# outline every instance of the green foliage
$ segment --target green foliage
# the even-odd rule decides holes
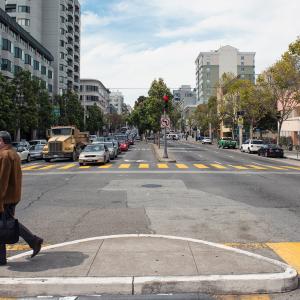
[[[88,116],[86,124],[86,130],[90,131],[89,132],[94,134],[102,130],[102,127],[104,123],[103,117],[103,113],[101,109],[95,104],[94,105],[87,108],[87,112]]]

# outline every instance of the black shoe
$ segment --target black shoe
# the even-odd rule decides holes
[[[37,238],[32,248],[33,250],[33,255],[32,253],[31,258],[35,257],[40,251],[41,249],[41,247],[43,243],[43,239],[39,238]]]

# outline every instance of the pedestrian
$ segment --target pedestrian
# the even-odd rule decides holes
[[[17,153],[13,148],[11,144],[11,135],[6,131],[0,131],[0,215],[4,214],[8,218],[13,218],[15,214],[15,209],[21,198],[21,192],[22,176],[20,159]],[[32,258],[39,253],[43,242],[43,239],[32,234],[26,227],[19,223],[19,234],[33,250]],[[7,265],[6,252],[6,244],[0,241],[0,265]]]

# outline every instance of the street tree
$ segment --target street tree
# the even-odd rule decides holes
[[[104,124],[103,113],[101,109],[95,104],[92,106],[88,106],[87,109],[87,114],[88,116],[86,124],[86,128],[90,133],[97,134],[101,131]]]

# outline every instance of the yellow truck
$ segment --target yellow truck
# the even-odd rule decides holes
[[[77,160],[81,151],[89,142],[89,132],[81,132],[74,126],[56,126],[51,128],[48,132],[49,139],[43,150],[43,158],[46,162],[50,162],[52,158],[53,159],[61,158],[65,159],[69,159],[73,161]]]

